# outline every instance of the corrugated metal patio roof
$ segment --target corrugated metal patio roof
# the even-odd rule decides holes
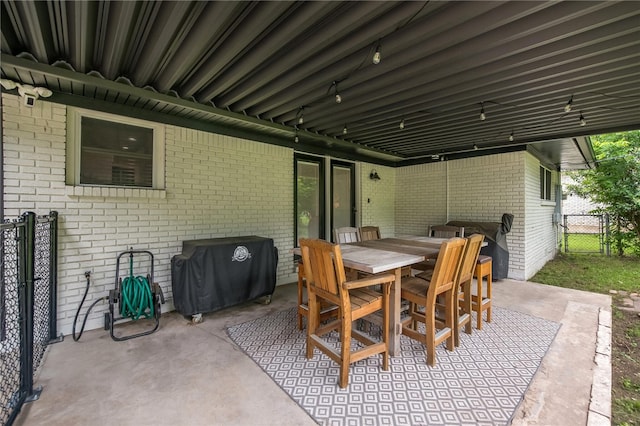
[[[325,1],[309,2],[101,1],[6,1],[2,3],[2,78],[52,89],[52,101],[130,115],[294,147],[307,152],[332,152],[335,156],[392,165],[401,165],[530,148],[559,168],[576,168],[593,160],[587,135],[640,128],[640,12],[637,2],[622,1],[568,2],[459,2],[377,2]],[[372,59],[378,48],[382,56],[379,65]],[[564,109],[571,100],[571,111]]]

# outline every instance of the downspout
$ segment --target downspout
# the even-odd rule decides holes
[[[446,218],[445,223],[449,222],[450,218],[449,217],[449,213],[450,209],[449,202],[450,197],[449,196],[449,171],[448,166],[449,162],[445,160],[445,194]]]
[[[354,185],[356,192],[355,196],[356,202],[356,226],[358,227],[363,226],[362,220],[363,214],[364,205],[363,198],[363,180],[362,172],[363,168],[360,162],[354,164],[356,171],[355,173],[356,185]]]

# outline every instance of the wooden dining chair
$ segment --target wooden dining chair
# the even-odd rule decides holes
[[[355,227],[340,227],[338,228],[334,228],[333,232],[334,242],[337,244],[344,244],[357,242],[361,241],[361,237],[359,229]]]
[[[484,236],[480,234],[474,234],[467,238],[468,242],[465,249],[456,283],[457,291],[455,295],[456,309],[454,310],[455,316],[455,324],[458,326],[455,328],[454,341],[456,347],[460,345],[460,332],[464,326],[465,333],[472,334],[472,308],[473,299],[471,287],[481,247],[484,240]]]
[[[379,227],[375,226],[364,226],[359,228],[360,235],[361,241],[377,240],[381,238],[380,230]]]
[[[464,237],[464,227],[453,226],[449,225],[430,225],[428,231],[428,236],[433,237],[439,238],[443,238]]]
[[[464,227],[453,226],[449,225],[430,225],[428,229],[428,236],[438,238],[445,238],[464,237]],[[423,262],[413,265],[412,266],[413,269],[423,271],[432,271],[435,266],[436,260],[434,259],[428,259]]]
[[[340,365],[339,387],[347,387],[350,364],[381,353],[383,369],[388,371],[389,365],[388,335],[390,287],[395,280],[395,274],[378,274],[347,282],[339,245],[316,239],[301,239],[300,242],[309,297],[309,314],[308,319],[306,357],[310,360],[314,355],[314,348],[318,349]],[[377,311],[382,311],[383,316],[382,333],[382,340],[376,340],[353,327],[353,321]],[[320,304],[323,300],[338,306],[338,317],[320,325],[318,318]],[[325,337],[334,330],[339,336],[338,347]],[[380,284],[382,292],[377,292],[369,287]],[[352,338],[357,341],[356,346],[352,346]]]
[[[491,323],[492,289],[492,257],[490,256],[480,254],[475,267],[474,278],[476,278],[476,293],[472,299],[472,309],[477,313],[477,329],[482,330],[483,311],[487,311],[487,322]],[[486,277],[486,290],[483,290],[483,281]]]
[[[417,277],[406,277],[402,279],[401,288],[401,298],[409,302],[409,308],[408,317],[402,321],[402,334],[424,344],[426,351],[426,363],[434,367],[436,360],[435,348],[440,344],[446,341],[446,347],[450,352],[455,349],[455,310],[457,306],[457,297],[455,285],[462,262],[462,257],[468,240],[461,238],[453,238],[442,243],[430,281]],[[442,320],[436,320],[436,304],[438,296],[442,297],[444,305]],[[424,324],[424,330],[421,330],[420,324]]]
[[[297,306],[297,325],[299,330],[302,330],[304,325],[304,318],[308,318],[309,315],[308,294],[304,269],[304,264],[301,258],[297,264],[298,269]],[[320,303],[319,321],[324,321],[332,317],[337,316],[338,307],[335,305],[324,301]]]
[[[474,297],[471,290],[473,278],[481,247],[484,240],[484,236],[480,234],[474,234],[467,238],[468,242],[464,251],[459,272],[456,278],[454,297],[455,297],[454,304],[454,324],[456,324],[454,331],[454,342],[456,347],[460,345],[460,331],[464,327],[465,334],[472,334],[472,317]],[[430,281],[432,276],[433,271],[426,271],[416,276]],[[436,304],[436,312],[444,312],[444,305],[441,297]],[[436,316],[437,319],[442,320],[444,318]]]

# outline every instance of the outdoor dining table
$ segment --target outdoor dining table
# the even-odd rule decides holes
[[[436,258],[441,244],[446,239],[438,238],[408,236],[410,237],[385,238],[341,245],[344,260],[350,254],[354,254],[363,249],[373,250],[371,259],[373,268],[387,268],[383,272],[393,270],[397,278],[391,288],[389,312],[389,352],[391,356],[400,355],[400,337],[402,333],[401,316],[401,290],[402,268],[408,266],[422,262],[427,259]],[[387,261],[393,258],[401,258],[406,262],[402,265],[393,267]],[[366,272],[355,265],[354,269]],[[344,266],[348,266],[346,261]]]
[[[353,252],[355,246],[361,249],[368,249],[390,253],[395,253],[395,256],[405,256],[408,262],[411,256],[422,257],[423,260],[413,261],[405,266],[410,266],[428,259],[433,259],[437,258],[442,243],[449,239],[444,238],[410,235],[397,236],[399,237],[377,239],[341,245],[344,262],[345,257],[356,254],[357,250]],[[390,301],[389,348],[391,356],[400,355],[400,337],[402,333],[401,316],[401,287],[402,267],[394,267],[394,271],[397,279],[391,289]],[[368,265],[379,269],[388,267],[385,255],[373,253],[373,257],[369,258],[373,263]],[[356,263],[351,267],[360,271],[371,272],[361,268],[365,265]],[[390,268],[378,273],[392,270]],[[487,245],[486,241],[483,241],[483,246]],[[345,260],[345,266],[349,266]],[[345,251],[350,254],[345,255]]]
[[[391,288],[390,300],[389,331],[389,352],[392,357],[400,354],[400,337],[402,333],[401,316],[401,280],[403,268],[422,262],[427,259],[437,257],[441,243],[446,240],[441,238],[404,236],[396,238],[387,238],[340,245],[344,266],[362,272],[373,274],[393,271],[396,279]],[[300,248],[294,248],[293,253],[300,255]]]

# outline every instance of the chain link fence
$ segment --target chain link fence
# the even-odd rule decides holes
[[[1,379],[0,384],[0,424],[6,424],[10,419],[13,412],[21,405],[25,397],[21,397],[21,359],[22,355],[20,337],[21,339],[18,274],[18,226],[6,226],[2,223],[2,244],[0,248],[2,259],[2,278],[0,300],[0,375]]]
[[[46,216],[37,216],[31,212],[23,214],[20,218],[0,224],[0,249],[2,282],[0,286],[0,378],[0,425],[11,425],[25,402],[36,400],[39,396],[41,390],[33,388],[33,378],[43,358],[45,350],[48,344],[61,341],[61,337],[57,337],[56,318],[57,230],[57,213],[53,212]]]
[[[597,253],[610,255],[610,239],[608,235],[609,225],[609,216],[606,214],[597,215],[581,214],[564,215],[563,219],[564,236],[563,234],[564,251],[567,253]]]

